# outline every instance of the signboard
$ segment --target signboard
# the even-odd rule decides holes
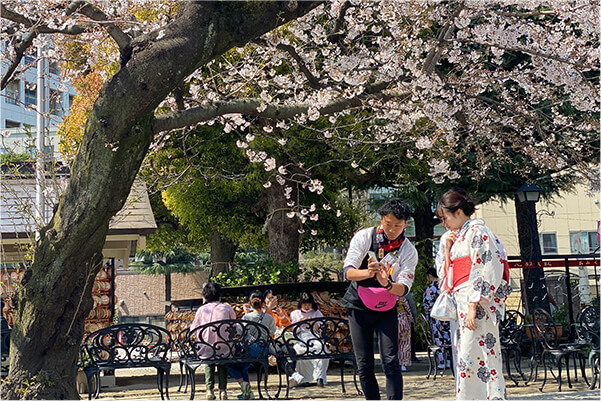
[[[590,266],[601,266],[600,260],[594,259],[569,259],[569,267]],[[543,268],[552,267],[565,267],[565,260],[546,260],[538,262],[538,266]],[[510,268],[534,268],[534,261],[509,261],[508,263]]]

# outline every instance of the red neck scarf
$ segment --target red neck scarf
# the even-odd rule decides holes
[[[378,245],[378,249],[382,249],[386,253],[391,252],[389,251],[394,250],[399,249],[405,239],[404,230],[399,237],[392,241],[388,239],[382,227],[383,226],[379,226],[376,231],[376,240]]]

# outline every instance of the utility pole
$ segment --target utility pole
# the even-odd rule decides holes
[[[44,133],[45,129],[45,120],[44,115],[46,111],[45,78],[45,70],[44,45],[39,45],[37,49],[37,71],[36,106],[37,110],[36,129],[37,134],[36,139],[36,209],[37,225],[43,226],[45,222],[45,203],[44,199],[45,179],[45,159],[44,155],[45,149]]]

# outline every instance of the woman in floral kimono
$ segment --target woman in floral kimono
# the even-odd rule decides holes
[[[424,292],[423,299],[423,305],[431,330],[433,343],[439,346],[451,344],[450,323],[449,321],[441,321],[430,317],[431,310],[439,294],[439,284],[437,272],[435,268],[429,268],[426,273],[429,284]],[[445,354],[441,351],[436,354],[438,362],[437,365],[438,369],[445,369]],[[450,367],[450,360],[446,360],[446,368]]]
[[[399,324],[399,343],[398,356],[400,365],[402,371],[407,371],[407,367],[410,365],[411,359],[411,324],[413,320],[410,308],[409,303],[403,296],[398,297],[397,309]]]
[[[438,204],[437,213],[443,220],[444,225],[450,230],[445,237],[444,251],[445,255],[444,274],[451,272],[453,280],[453,293],[457,302],[458,321],[453,340],[457,354],[456,384],[456,399],[506,399],[506,394],[499,337],[499,324],[504,315],[505,301],[510,290],[505,250],[490,229],[484,225],[484,220],[469,218],[474,213],[476,202],[461,189],[454,188],[444,194]]]

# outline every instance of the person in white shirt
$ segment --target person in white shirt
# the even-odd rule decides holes
[[[290,380],[291,385],[297,385],[303,383],[309,383],[315,380],[318,386],[323,388],[327,383],[327,371],[329,364],[329,359],[313,359],[309,360],[300,360],[296,362],[296,367],[295,372],[291,375]],[[292,324],[309,319],[323,317],[323,313],[319,311],[316,303],[311,293],[306,292],[301,294],[298,304],[298,309],[291,312],[290,317]],[[307,344],[311,344],[310,339],[314,336],[309,329],[301,332],[299,336],[302,341]],[[298,353],[302,353],[306,352],[306,345],[302,343],[297,343],[294,347]],[[312,349],[311,351],[317,353],[325,352],[325,350],[319,349]],[[320,346],[320,344],[313,344],[314,348]]]
[[[348,308],[348,320],[362,389],[367,399],[380,399],[379,387],[375,376],[374,345],[374,334],[378,339],[380,356],[386,377],[386,389],[387,399],[402,400],[403,387],[402,374],[398,356],[398,320],[396,307],[397,297],[406,295],[411,288],[418,259],[417,251],[411,242],[405,238],[405,230],[411,215],[409,206],[399,199],[391,199],[379,209],[381,226],[362,229],[353,236],[344,263],[344,277],[351,282],[340,305]]]

